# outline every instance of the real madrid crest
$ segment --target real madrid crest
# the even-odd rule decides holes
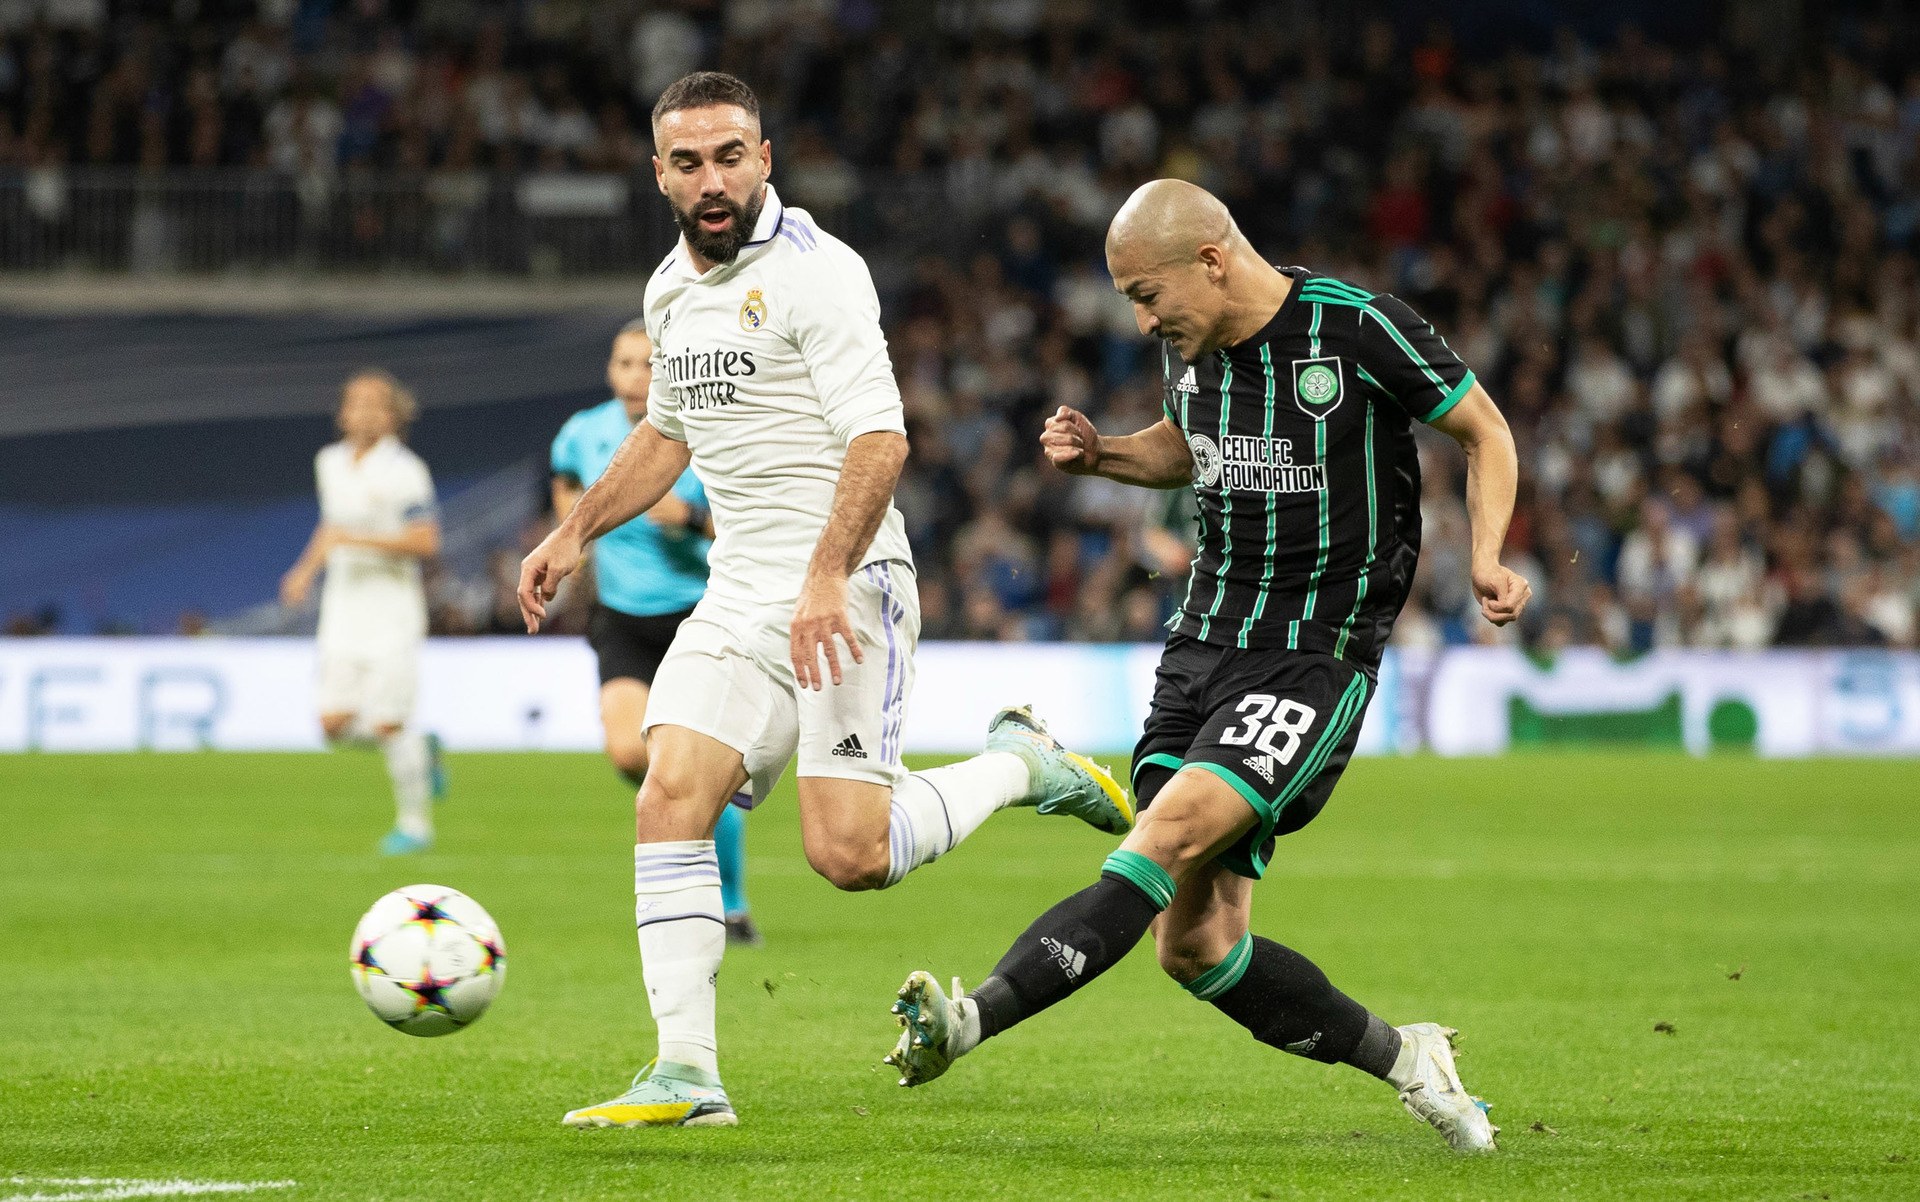
[[[739,313],[740,326],[745,332],[756,332],[765,325],[767,318],[767,308],[760,290],[754,289],[748,291]]]

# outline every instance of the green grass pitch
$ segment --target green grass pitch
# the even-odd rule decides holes
[[[397,863],[371,854],[386,817],[384,774],[373,756],[0,756],[0,1198],[60,1192],[45,1179],[74,1177],[297,1182],[271,1198],[1453,1198],[1887,1198],[1920,1196],[1920,890],[1920,767],[1910,763],[1543,755],[1495,761],[1359,761],[1320,820],[1284,843],[1256,896],[1255,929],[1307,952],[1346,990],[1395,1022],[1436,1018],[1462,1028],[1466,1082],[1494,1101],[1504,1149],[1489,1159],[1457,1159],[1376,1081],[1272,1052],[1165,980],[1145,947],[1079,996],[988,1045],[930,1088],[904,1092],[878,1062],[896,1034],[886,1005],[912,967],[978,980],[1032,916],[1092,880],[1110,841],[1068,820],[1001,815],[958,852],[884,895],[839,895],[806,868],[789,785],[750,821],[750,891],[768,946],[729,954],[721,979],[722,1066],[743,1122],[737,1130],[568,1131],[560,1113],[618,1092],[653,1048],[631,923],[629,795],[593,755],[459,756],[435,854]],[[414,1040],[380,1026],[352,992],[345,945],[358,914],[382,891],[422,880],[470,891],[503,925],[511,970],[495,1009],[470,1031]]]

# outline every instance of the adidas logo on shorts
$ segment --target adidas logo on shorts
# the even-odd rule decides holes
[[[1263,754],[1245,758],[1243,762],[1245,766],[1256,773],[1269,784],[1273,784],[1273,756]]]
[[[831,754],[835,756],[864,759],[868,757],[856,734],[850,734],[831,750]]]

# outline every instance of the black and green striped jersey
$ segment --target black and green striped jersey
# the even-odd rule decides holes
[[[1410,588],[1420,542],[1419,469],[1411,423],[1439,419],[1467,393],[1475,377],[1429,325],[1400,300],[1295,267],[1282,269],[1294,284],[1275,316],[1255,336],[1188,365],[1163,350],[1166,416],[1185,436],[1194,458],[1194,487],[1200,510],[1199,547],[1185,599],[1169,625],[1179,633],[1223,646],[1300,649],[1328,654],[1373,669]]]

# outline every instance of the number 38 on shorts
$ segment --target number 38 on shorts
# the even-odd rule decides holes
[[[1246,716],[1244,726],[1232,727],[1221,732],[1218,741],[1227,746],[1252,745],[1260,751],[1275,758],[1279,765],[1290,765],[1299,750],[1305,733],[1318,714],[1314,708],[1292,700],[1281,699],[1267,693],[1248,693],[1235,708],[1236,712]],[[1285,745],[1276,744],[1276,738],[1285,736]]]
[[[1262,875],[1275,838],[1306,826],[1325,804],[1356,744],[1372,681],[1354,665],[1330,655],[1293,650],[1223,647],[1177,634],[1170,640],[1156,677],[1152,707],[1134,757],[1134,790],[1143,809],[1177,772],[1198,769],[1219,777],[1253,809],[1254,824],[1246,839],[1220,856],[1223,866],[1250,877]]]

